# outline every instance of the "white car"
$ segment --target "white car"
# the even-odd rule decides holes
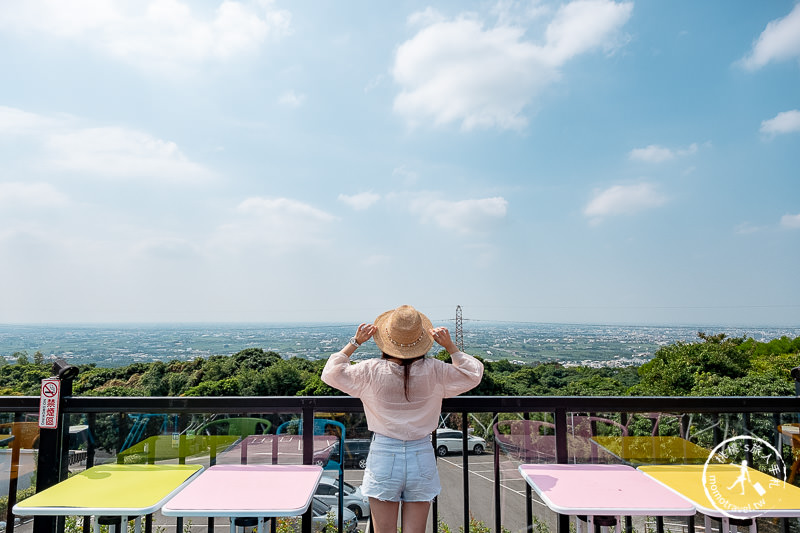
[[[328,524],[333,524],[334,528],[338,527],[338,515],[337,506],[331,506],[317,498],[313,497],[311,505],[312,509],[312,530],[316,533],[323,533],[330,529]],[[353,533],[357,528],[358,522],[353,512],[346,508],[343,510],[343,529],[345,533]]]
[[[370,516],[370,511],[368,498],[362,495],[360,487],[356,487],[344,481],[343,487],[344,487],[343,503],[345,508],[353,512],[358,520],[365,518]],[[337,509],[338,507],[338,502],[339,482],[338,478],[323,476],[321,479],[314,497]]]
[[[440,456],[444,456],[450,453],[461,453],[463,441],[462,438],[463,434],[461,431],[444,428],[439,428],[436,432],[436,453]],[[469,434],[467,444],[468,450],[478,455],[482,454],[486,448],[486,441],[482,438]]]

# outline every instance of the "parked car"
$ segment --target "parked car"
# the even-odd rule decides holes
[[[314,497],[311,504],[312,510],[312,530],[316,533],[325,533],[329,524],[333,524],[333,532],[338,526],[338,506],[331,506],[318,498]],[[349,509],[345,508],[343,511],[343,531],[347,533],[352,533],[357,529],[358,521],[355,514]]]
[[[366,461],[371,441],[370,439],[345,439],[344,467],[349,468],[356,467],[354,468],[366,469]],[[339,444],[336,443],[330,457],[331,460],[339,462]]]
[[[343,501],[344,507],[352,511],[358,520],[370,516],[370,511],[368,498],[362,495],[360,487],[356,487],[346,482],[343,483],[344,490]],[[314,497],[334,507],[338,507],[339,478],[324,476],[321,479]]]
[[[449,453],[462,452],[463,435],[462,431],[454,430],[446,428],[439,428],[436,432],[436,453],[440,456],[444,456]],[[469,434],[467,444],[468,450],[478,455],[482,454],[485,450],[486,446],[486,441],[482,438]]]

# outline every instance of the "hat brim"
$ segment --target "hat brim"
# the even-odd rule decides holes
[[[388,338],[386,330],[386,322],[395,311],[394,309],[383,313],[376,318],[373,324],[376,328],[373,339],[379,348],[384,354],[401,359],[410,359],[425,355],[430,350],[433,345],[433,340],[429,330],[433,327],[431,322],[426,315],[418,311],[421,319],[424,334],[421,340],[413,346],[409,346],[405,347],[396,345]]]

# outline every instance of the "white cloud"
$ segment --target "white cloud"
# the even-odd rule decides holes
[[[91,174],[104,177],[157,179],[174,181],[206,179],[211,176],[210,172],[200,165],[189,161],[174,142],[162,140],[145,133],[120,127],[97,127],[80,129],[51,135],[45,143],[50,156],[49,164],[58,169]]]
[[[578,0],[559,8],[547,27],[543,46],[525,39],[528,29],[508,22],[489,27],[475,16],[466,14],[448,21],[431,9],[412,15],[410,22],[425,25],[417,34],[398,48],[392,73],[401,90],[394,100],[394,110],[412,125],[427,121],[440,125],[459,122],[463,131],[477,128],[520,129],[528,124],[523,112],[542,88],[560,77],[559,68],[575,56],[598,48],[610,50],[617,46],[619,29],[629,20],[632,3],[617,3],[607,0]]]
[[[33,113],[10,107],[0,106],[0,135],[4,136],[6,135],[15,137],[35,135],[38,135],[44,132],[49,128],[57,127],[63,122],[60,119],[47,117]]]
[[[743,58],[740,62],[747,70],[756,70],[773,61],[781,61],[800,58],[800,4],[796,4],[790,13],[783,18],[774,20],[769,23],[755,42],[749,55]]]
[[[330,226],[339,218],[303,202],[287,198],[252,197],[241,202],[235,209],[236,215],[234,220],[219,227],[211,239],[211,247],[220,247],[230,252],[246,253],[255,252],[265,252],[271,254],[279,254],[327,244]]]
[[[800,110],[791,110],[778,113],[774,118],[762,121],[760,129],[761,134],[774,135],[796,132],[800,131]]]
[[[787,214],[782,216],[780,222],[783,227],[795,229],[800,229],[800,214],[792,215]]]
[[[381,199],[380,195],[370,192],[364,192],[353,195],[340,194],[337,198],[355,210],[365,210]]]
[[[288,107],[297,108],[303,105],[305,101],[306,96],[303,94],[297,93],[293,91],[288,91],[282,95],[279,100],[279,103]]]
[[[0,184],[0,207],[4,209],[12,208],[17,209],[46,208],[62,207],[70,203],[68,197],[49,184],[42,183],[6,182]]]
[[[654,184],[648,183],[641,183],[632,185],[616,185],[596,193],[594,197],[584,209],[585,216],[590,217],[593,223],[598,223],[603,217],[634,214],[645,210],[663,205],[667,200],[666,196],[659,192]]]
[[[440,200],[427,197],[419,197],[411,202],[410,207],[412,213],[419,215],[424,223],[432,222],[441,228],[463,234],[484,233],[490,230],[502,219],[506,216],[508,203],[504,198],[500,197],[454,201]]]
[[[197,3],[185,3],[178,0],[152,0],[145,2],[114,2],[107,0],[72,0],[68,3],[57,0],[27,0],[23,2],[0,2],[0,26],[22,33],[35,32],[46,36],[77,41],[109,55],[147,70],[156,69],[165,72],[180,70],[210,60],[225,60],[256,51],[268,38],[279,38],[289,33],[291,16],[287,11],[274,8],[271,1],[246,3],[227,0],[221,2],[213,12],[201,13]]]
[[[116,126],[86,127],[77,118],[66,115],[46,116],[6,107],[0,107],[0,136],[12,136],[19,142],[30,142],[39,152],[36,165],[49,170],[73,172],[85,176],[108,178],[128,178],[167,181],[190,181],[207,180],[213,176],[212,172],[189,159],[174,142],[161,139],[144,132]]]
[[[609,52],[618,46],[617,31],[629,20],[633,7],[633,3],[617,3],[605,0],[578,0],[562,6],[546,29],[546,44],[544,50],[549,63],[559,66],[576,56],[596,48],[601,48]]]
[[[689,155],[696,153],[698,149],[698,145],[694,143],[685,149],[678,149],[676,150],[656,145],[650,145],[644,148],[633,149],[629,154],[629,158],[633,160],[637,160],[654,163],[658,163],[671,160],[677,157]]]

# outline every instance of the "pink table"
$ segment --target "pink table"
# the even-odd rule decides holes
[[[695,505],[632,467],[625,465],[587,464],[523,464],[518,467],[521,475],[551,510],[564,515],[588,515],[589,532],[593,531],[593,516],[617,516],[616,528],[619,533],[622,516],[642,515],[655,516],[690,516],[695,514]],[[577,530],[581,532],[579,521]]]
[[[258,517],[259,533],[263,533],[263,517],[296,516],[302,514],[308,507],[321,477],[322,467],[315,465],[217,465],[209,468],[183,489],[160,510],[164,516],[180,516],[231,517],[231,532],[234,532],[233,517]]]

